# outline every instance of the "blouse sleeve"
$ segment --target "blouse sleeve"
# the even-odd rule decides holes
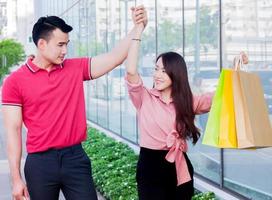
[[[196,96],[194,96],[194,108],[195,114],[203,114],[209,112],[211,107],[212,101],[214,95],[213,91],[212,93],[207,93],[202,95]]]
[[[127,74],[125,77],[125,81],[127,86],[129,95],[131,100],[133,104],[137,110],[140,109],[141,105],[142,105],[144,89],[143,83],[141,78],[140,78],[138,83],[130,83],[127,78]]]

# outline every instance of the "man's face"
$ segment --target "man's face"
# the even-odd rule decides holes
[[[67,52],[67,46],[69,41],[69,37],[68,33],[65,33],[63,32],[59,29],[55,29],[52,33],[48,41],[41,39],[40,43],[39,48],[43,57],[51,63],[57,64],[61,64],[63,61]]]

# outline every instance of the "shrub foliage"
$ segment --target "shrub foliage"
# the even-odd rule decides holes
[[[130,147],[125,144],[118,142],[113,139],[106,136],[102,133],[95,129],[91,128],[88,131],[88,137],[87,141],[83,145],[84,149],[90,158],[92,163],[92,170],[94,182],[96,188],[106,199],[113,200],[137,200],[137,188],[135,176],[136,176],[136,166],[138,157],[135,153]],[[215,200],[215,195],[211,192],[206,193],[197,193],[193,198],[193,200]]]

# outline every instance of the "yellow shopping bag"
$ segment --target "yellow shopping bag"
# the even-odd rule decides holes
[[[222,95],[222,101],[220,117],[220,122],[219,137],[218,146],[222,148],[237,148],[237,139],[236,130],[234,106],[233,94],[233,90],[232,83],[233,83],[232,78],[233,71],[231,70],[223,69],[225,75],[224,79],[224,83]]]

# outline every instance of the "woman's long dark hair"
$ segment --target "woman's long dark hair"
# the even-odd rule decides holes
[[[156,60],[157,62],[159,58],[162,58],[162,62],[164,66],[166,72],[170,78],[172,82],[171,90],[171,95],[175,109],[176,113],[176,129],[179,134],[183,139],[188,139],[186,138],[192,139],[194,145],[200,136],[199,129],[195,126],[194,122],[195,118],[195,115],[193,107],[193,97],[191,89],[189,83],[188,78],[187,67],[185,62],[182,56],[177,53],[173,52],[165,52],[167,53],[160,54]]]

